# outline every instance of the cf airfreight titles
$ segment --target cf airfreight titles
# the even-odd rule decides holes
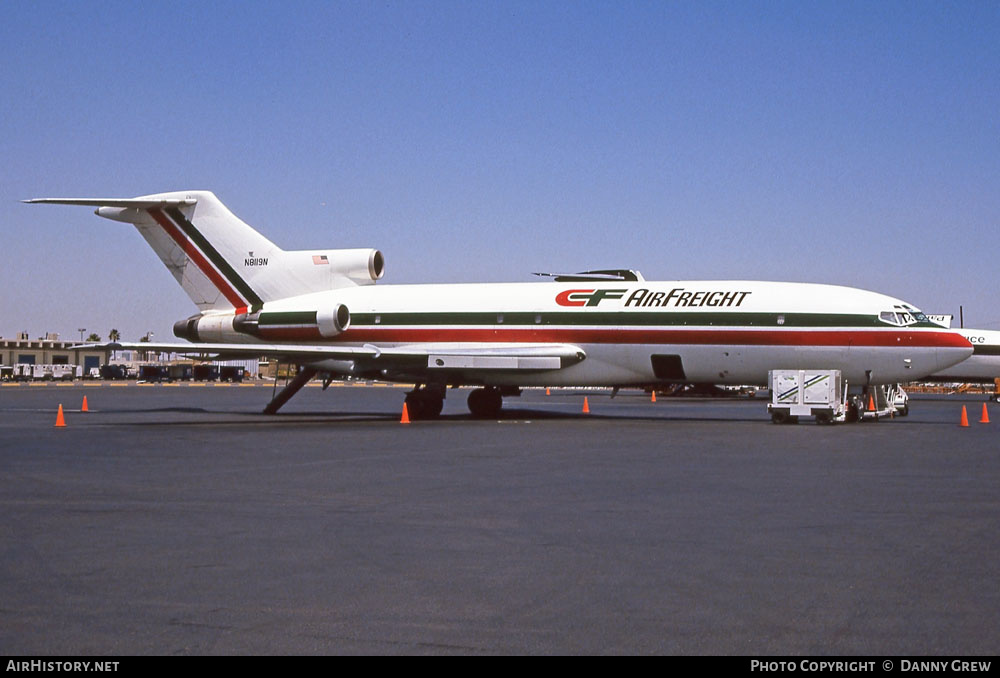
[[[751,292],[747,291],[707,291],[703,290],[695,291],[690,291],[683,288],[675,288],[666,293],[662,291],[654,292],[644,288],[634,290],[625,302],[624,306],[649,307],[739,307]]]
[[[691,291],[676,287],[668,292],[640,288],[631,292],[623,305],[627,307],[739,307],[751,291]],[[602,301],[622,299],[629,291],[628,289],[571,289],[559,293],[555,298],[557,305],[568,307],[595,307],[600,305]]]

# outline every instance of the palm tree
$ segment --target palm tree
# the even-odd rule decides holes
[[[87,337],[86,341],[89,342],[100,342],[101,340],[100,336],[96,333],[92,333]]]
[[[112,329],[109,333],[108,337],[110,342],[115,342],[119,341],[121,337],[120,332],[116,329]],[[109,362],[115,358],[115,351],[111,351],[110,355],[108,357]]]

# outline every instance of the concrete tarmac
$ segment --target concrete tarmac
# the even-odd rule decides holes
[[[773,426],[761,401],[672,400],[649,403],[647,395],[587,391],[591,415],[580,414],[584,392],[532,392],[507,401],[501,421],[474,421],[467,416],[464,391],[451,391],[441,421],[398,424],[404,391],[396,388],[306,388],[275,417],[258,414],[272,394],[269,388],[57,386],[0,388],[0,652],[7,655],[256,654],[636,654],[859,655],[995,654],[1000,646],[1000,407],[991,404],[995,424],[978,424],[982,399],[913,400],[910,417],[874,424]],[[67,428],[53,428],[58,403],[66,409]],[[971,428],[958,428],[961,404],[969,405]],[[86,393],[91,413],[77,412]]]

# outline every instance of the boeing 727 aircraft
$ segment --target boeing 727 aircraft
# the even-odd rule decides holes
[[[500,412],[503,396],[516,394],[524,386],[646,386],[674,382],[725,384],[766,384],[771,369],[837,369],[852,385],[885,384],[917,379],[955,364],[972,355],[972,345],[959,334],[929,321],[919,310],[901,300],[861,289],[817,284],[741,281],[647,281],[632,271],[599,271],[555,277],[555,281],[526,283],[375,285],[384,274],[384,256],[376,249],[284,251],[231,213],[211,191],[161,193],[132,199],[35,199],[24,202],[94,206],[98,216],[135,225],[200,310],[175,324],[174,333],[191,344],[136,343],[111,346],[228,357],[269,356],[304,366],[299,375],[264,410],[274,412],[316,374],[417,383],[405,398],[411,418],[436,417],[441,411],[447,386],[474,385],[467,404],[474,415],[492,418]]]

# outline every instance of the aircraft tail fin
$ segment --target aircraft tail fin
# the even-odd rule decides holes
[[[61,198],[32,199],[23,202],[93,206],[99,216],[133,224],[201,311],[258,310],[267,301],[348,286],[373,283],[382,276],[384,267],[381,253],[375,249],[284,251],[233,214],[213,193],[206,191],[188,191],[150,195],[127,199]]]

